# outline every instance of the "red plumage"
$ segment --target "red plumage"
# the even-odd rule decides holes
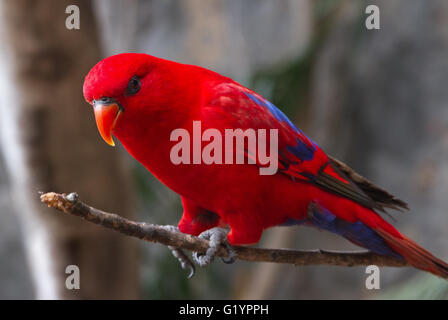
[[[176,63],[143,54],[123,54],[110,57],[98,63],[87,76],[84,85],[84,96],[89,103],[106,97],[118,104],[124,110],[106,134],[114,134],[129,152],[161,181],[181,196],[184,210],[179,226],[182,232],[197,235],[214,226],[229,225],[231,230],[227,238],[231,244],[249,244],[258,242],[264,229],[283,224],[304,224],[338,233],[353,242],[381,254],[397,254],[416,267],[446,278],[448,277],[448,265],[435,257],[401,234],[376,212],[389,208],[406,208],[406,204],[357,174],[344,164],[327,156],[318,146],[291,123],[281,112],[261,96],[226,77],[200,67]],[[192,121],[201,121],[202,129],[215,128],[224,134],[225,129],[278,129],[279,172],[274,175],[260,175],[258,164],[173,164],[170,158],[170,150],[177,143],[169,140],[172,130],[183,128],[192,134]],[[142,86],[137,93],[128,94],[128,82],[137,76]],[[249,156],[249,150],[239,150]]]

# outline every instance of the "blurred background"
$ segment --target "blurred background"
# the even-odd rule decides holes
[[[0,56],[0,299],[164,299],[379,299],[448,299],[448,285],[445,281],[409,268],[381,268],[381,290],[367,290],[365,268],[311,267],[242,262],[226,265],[217,261],[190,280],[166,247],[131,239],[47,208],[39,202],[38,191],[78,192],[84,201],[99,208],[137,220],[160,224],[177,224],[182,211],[179,197],[160,183],[119,146],[114,149],[104,143],[97,132],[90,106],[82,100],[82,86],[85,75],[94,64],[104,57],[121,52],[142,52],[164,58],[206,67],[230,77],[267,97],[330,154],[346,162],[359,172],[409,203],[411,212],[393,214],[399,229],[441,258],[448,259],[448,89],[448,2],[444,0],[385,0],[381,1],[341,0],[93,0],[0,0],[1,47]],[[302,228],[274,228],[265,232],[259,247],[352,250],[357,248],[343,239],[328,233]],[[67,290],[65,268],[71,264],[79,266],[81,273],[81,290]],[[380,8],[380,30],[367,30],[365,9],[371,3]],[[65,26],[67,5],[76,4],[80,10],[80,29],[68,30]]]

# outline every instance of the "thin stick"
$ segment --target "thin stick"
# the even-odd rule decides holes
[[[130,236],[147,241],[160,243],[164,245],[204,253],[209,246],[208,241],[193,236],[173,231],[169,231],[158,225],[132,221],[115,214],[105,212],[87,205],[79,200],[77,193],[62,194],[50,192],[40,195],[41,201],[51,207],[66,213],[83,218],[88,221]],[[237,254],[237,259],[256,262],[267,262],[291,264],[298,266],[314,265],[355,266],[375,265],[379,266],[400,267],[409,266],[405,261],[368,252],[347,252],[316,250],[301,251],[282,249],[271,249],[236,246],[234,248]],[[227,257],[228,253],[223,245],[217,253],[218,257]]]

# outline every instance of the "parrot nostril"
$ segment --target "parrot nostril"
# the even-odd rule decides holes
[[[96,100],[95,99],[91,102],[94,104],[109,104],[115,101],[113,100],[115,99],[113,99],[109,97],[101,97],[100,99]]]

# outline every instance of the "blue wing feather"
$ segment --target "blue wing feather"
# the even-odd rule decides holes
[[[344,237],[350,241],[377,254],[391,256],[398,258],[403,258],[398,254],[392,250],[385,240],[372,229],[360,221],[353,222],[349,222],[338,217],[324,207],[311,204],[310,211],[306,218],[300,219],[289,219],[279,226],[284,226],[305,225],[328,231]]]
[[[391,249],[389,245],[385,241],[385,240],[372,229],[360,221],[353,222],[349,222],[339,218],[327,209],[313,204],[306,220],[312,226],[335,233],[344,237],[356,244],[378,254],[392,256],[399,258],[401,256]]]
[[[272,103],[260,97],[258,97],[253,94],[248,92],[243,92],[246,96],[258,105],[264,108],[278,120],[283,123],[287,124],[288,127],[298,134],[297,141],[297,145],[287,145],[286,150],[302,161],[308,161],[313,159],[316,149],[317,145],[299,129],[295,126],[285,114]]]

